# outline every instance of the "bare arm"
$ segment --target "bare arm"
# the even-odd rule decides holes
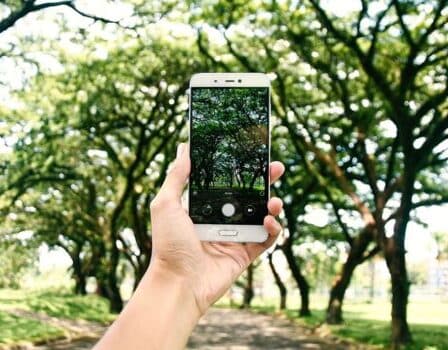
[[[201,316],[191,289],[186,280],[180,277],[151,264],[133,296],[119,317],[111,327],[103,338],[94,349],[101,350],[126,349],[130,350],[145,349],[183,349],[192,330]]]
[[[267,241],[262,243],[203,242],[199,241],[192,221],[181,205],[181,196],[190,171],[190,161],[186,145],[180,145],[176,159],[160,191],[151,204],[153,247],[151,264],[134,294],[119,317],[93,350],[180,350],[184,348],[192,331],[199,319],[216,300],[220,298],[253,260],[274,243],[281,229],[280,224],[274,218],[282,210],[282,201],[277,198],[271,198],[268,204],[270,214],[265,217],[264,226],[269,235]],[[284,168],[280,162],[273,162],[270,168],[271,181],[275,181],[282,175]]]

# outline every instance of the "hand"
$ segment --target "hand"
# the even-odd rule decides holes
[[[184,285],[191,290],[200,315],[204,314],[208,308],[226,292],[232,284],[254,259],[273,244],[281,230],[281,226],[274,217],[280,213],[282,208],[282,201],[278,198],[271,198],[268,203],[269,214],[264,218],[264,226],[269,235],[267,240],[262,243],[202,242],[198,239],[193,222],[182,206],[181,197],[190,172],[190,163],[188,145],[180,144],[177,151],[177,157],[159,192],[151,204],[151,213],[153,248],[151,264],[148,273],[154,272],[159,275],[165,274],[182,280]],[[271,182],[275,182],[284,172],[284,165],[278,161],[270,164],[270,176]]]

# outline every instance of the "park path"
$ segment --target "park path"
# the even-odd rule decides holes
[[[275,317],[268,315],[256,314],[250,311],[230,309],[218,309],[214,308],[209,311],[196,328],[190,339],[187,349],[216,350],[281,350],[367,350],[368,348],[346,342],[342,342],[334,337],[320,337],[316,335],[309,329],[298,325],[283,317]]]
[[[187,350],[268,350],[367,350],[367,347],[340,341],[332,337],[321,337],[313,334],[309,329],[301,327],[284,318],[258,314],[253,313],[249,311],[230,309],[212,308],[201,320],[190,339]],[[96,325],[95,329],[91,330],[88,338],[49,344],[34,347],[33,350],[90,350],[100,335],[105,329],[101,326]],[[79,324],[70,322],[69,326],[79,327]]]

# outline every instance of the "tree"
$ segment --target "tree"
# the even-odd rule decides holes
[[[394,348],[411,340],[406,314],[409,289],[406,271],[404,241],[411,210],[428,202],[417,200],[421,193],[436,194],[432,200],[444,201],[443,191],[434,191],[433,186],[424,186],[420,192],[415,190],[416,184],[427,185],[426,176],[436,173],[445,162],[443,145],[436,149],[445,140],[448,121],[444,104],[448,92],[447,83],[438,83],[448,68],[442,63],[446,58],[446,30],[447,16],[443,15],[446,4],[445,0],[430,4],[423,22],[409,24],[406,16],[415,18],[414,11],[424,5],[392,1],[380,12],[372,16],[372,10],[365,2],[354,20],[347,25],[337,18],[330,16],[318,1],[309,0],[310,7],[316,14],[311,18],[319,23],[313,34],[304,29],[298,30],[288,27],[287,31],[289,40],[313,68],[330,78],[339,98],[344,116],[349,123],[340,136],[330,133],[330,154],[313,142],[313,136],[329,134],[319,122],[320,131],[312,127],[306,129],[306,133],[293,133],[301,139],[302,146],[314,155],[318,161],[325,165],[343,193],[350,197],[364,221],[366,230],[374,230],[371,234],[378,246],[384,254],[392,278],[392,341]],[[384,132],[376,128],[385,120],[392,122],[396,129],[396,137],[385,137]],[[368,186],[370,193],[366,198],[357,183],[361,182]],[[394,233],[386,233],[386,223],[394,220]],[[403,37],[394,36],[391,28],[401,31]],[[318,52],[319,42],[326,51]],[[313,54],[313,46],[315,55],[307,55],[306,49]],[[429,85],[421,83],[426,80],[431,81]],[[353,76],[356,71],[360,79]],[[353,138],[344,141],[348,135]],[[394,206],[392,198],[398,201]]]
[[[307,316],[311,315],[309,300],[310,288],[309,284],[302,272],[299,262],[293,251],[293,246],[296,242],[295,241],[298,237],[299,231],[297,221],[297,217],[304,209],[304,202],[300,203],[300,199],[305,199],[306,196],[303,197],[293,198],[291,205],[285,205],[284,209],[288,232],[288,236],[287,237],[280,247],[284,254],[292,274],[293,278],[296,283],[300,293],[301,300],[299,314],[301,316]],[[311,183],[308,187],[312,187]]]
[[[31,0],[0,0],[0,64],[4,66],[7,73],[15,72],[21,79],[11,79],[9,74],[0,77],[0,85],[4,85],[7,90],[21,89],[28,79],[38,73],[51,71],[57,58],[53,56],[53,41],[59,41],[62,37],[76,45],[82,45],[92,37],[101,38],[105,32],[114,32],[116,39],[120,38],[129,33],[134,36],[140,36],[145,35],[147,26],[157,22],[170,13],[177,3],[173,1],[161,2],[137,0],[124,0],[109,2],[106,9],[99,9],[92,6],[95,2],[81,4],[76,0],[45,1]],[[56,24],[58,28],[55,32],[47,33],[43,37],[38,30],[26,35],[22,32],[21,19],[32,16],[32,14],[39,14],[43,16],[34,16],[34,24],[36,28],[49,22]],[[81,21],[74,26],[68,18],[71,13]],[[54,9],[58,15],[62,15],[60,20],[55,16],[51,16],[51,11],[44,10]],[[53,60],[53,64],[48,64],[49,59]],[[103,10],[107,15],[103,14]]]
[[[268,253],[268,262],[276,284],[279,290],[280,298],[279,307],[280,311],[286,309],[287,297],[287,293],[288,291],[277,270],[274,263],[273,262],[273,254],[277,249],[278,251],[278,246],[275,246],[274,251]]]
[[[446,202],[446,187],[440,181],[435,187],[434,176],[447,164],[445,155],[448,121],[445,102],[448,91],[446,80],[446,58],[447,26],[446,1],[432,2],[428,4],[416,1],[389,1],[380,9],[362,0],[360,9],[343,17],[334,16],[316,0],[311,0],[292,4],[275,2],[255,11],[253,3],[227,5],[220,1],[212,7],[216,12],[216,28],[221,31],[225,44],[205,54],[209,59],[223,66],[227,64],[222,53],[225,49],[246,69],[253,71],[275,71],[273,106],[281,124],[287,128],[296,151],[312,163],[310,168],[321,184],[321,179],[334,187],[326,201],[331,203],[340,222],[344,227],[349,247],[348,259],[343,269],[343,282],[338,284],[340,291],[331,297],[340,306],[354,268],[380,250],[385,257],[392,279],[392,342],[395,348],[411,340],[406,312],[409,289],[406,271],[404,242],[411,211],[416,207]],[[390,221],[394,226],[393,232],[386,232],[386,225]],[[233,24],[245,24],[245,31],[238,31]],[[333,302],[328,307],[331,314]],[[210,7],[202,13],[211,12]],[[346,217],[352,217],[349,224]]]
[[[258,263],[251,263],[248,267],[246,271],[246,275],[244,280],[241,285],[243,289],[243,298],[242,302],[240,306],[241,309],[248,308],[251,306],[251,303],[255,295],[254,286],[254,273],[256,269],[260,264],[259,260]]]
[[[82,250],[82,256],[90,257],[91,243],[98,247],[101,259],[95,266],[95,274],[100,292],[110,300],[112,309],[117,312],[122,306],[117,268],[121,257],[126,258],[134,270],[136,285],[148,266],[151,254],[149,203],[160,185],[176,143],[184,131],[185,93],[189,77],[201,64],[187,47],[166,42],[154,37],[150,47],[147,43],[123,50],[119,49],[109,53],[108,60],[93,60],[66,62],[66,67],[73,67],[60,75],[37,77],[31,86],[21,95],[26,107],[16,112],[22,116],[19,125],[31,130],[19,135],[14,151],[14,158],[7,168],[6,183],[2,189],[5,198],[15,205],[16,214],[24,213],[17,205],[18,200],[38,210],[39,228],[47,241],[51,239],[49,235],[58,224],[65,244],[70,240],[70,248],[60,242],[56,243],[71,251]],[[41,197],[57,198],[59,204],[50,206]],[[87,247],[74,245],[76,235],[83,242],[91,242]],[[61,217],[61,223],[52,223],[48,216]],[[64,210],[63,203],[78,204]],[[134,57],[139,57],[139,65],[132,64]],[[75,223],[80,234],[70,228]],[[11,121],[11,131],[18,124]],[[75,255],[71,255],[76,269]],[[32,223],[23,222],[24,226]]]

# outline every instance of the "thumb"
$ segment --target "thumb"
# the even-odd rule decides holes
[[[180,203],[182,194],[190,172],[190,167],[189,148],[186,143],[179,143],[177,150],[176,158],[170,169],[160,190],[158,195],[162,196],[166,199],[177,201]]]

